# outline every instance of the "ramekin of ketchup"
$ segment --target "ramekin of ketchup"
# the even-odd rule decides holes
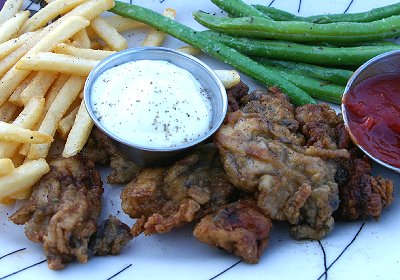
[[[395,171],[400,172],[400,52],[397,51],[384,54],[369,61],[358,69],[348,84],[342,100],[342,110],[345,123],[352,139],[366,154],[379,163]],[[397,68],[392,64],[397,61]],[[398,70],[398,72],[393,72],[393,70]]]

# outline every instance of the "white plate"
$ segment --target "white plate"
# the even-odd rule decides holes
[[[391,206],[385,210],[378,222],[373,220],[336,223],[335,228],[320,244],[315,241],[296,241],[290,238],[287,228],[283,225],[275,225],[271,234],[270,245],[265,251],[258,265],[248,265],[221,250],[211,248],[192,237],[190,227],[174,231],[168,234],[135,238],[122,252],[120,256],[95,257],[86,264],[71,263],[64,270],[55,272],[48,269],[45,262],[35,265],[45,259],[41,246],[27,240],[22,226],[13,225],[6,219],[17,209],[12,207],[0,207],[0,279],[21,269],[26,269],[11,276],[6,279],[68,279],[84,277],[88,279],[108,279],[126,267],[115,279],[216,279],[375,279],[399,279],[400,269],[400,244],[399,240],[400,226],[400,203],[396,199]],[[302,0],[299,15],[310,15],[318,13],[343,13],[352,1],[348,12],[357,12],[398,2],[394,0],[324,0]],[[191,12],[197,10],[220,13],[220,10],[207,0],[188,1],[184,0],[143,0],[134,2],[161,12],[166,7],[173,7],[178,11],[176,20],[198,29],[201,27],[191,18]],[[134,222],[120,211],[119,187],[105,185],[105,197],[102,217],[113,213],[130,225]],[[299,1],[291,0],[275,0],[272,6],[296,13],[299,7]],[[375,165],[373,174],[380,174],[393,179],[397,188],[400,181],[400,175]],[[230,67],[207,57],[201,57],[214,68],[229,69]],[[126,34],[131,46],[136,46],[139,40],[137,34]],[[165,46],[176,47],[184,44],[169,37]],[[255,0],[247,2],[269,5],[270,0]],[[1,257],[9,253],[22,248],[26,249],[5,257]],[[257,85],[249,79],[244,78],[254,89]],[[325,275],[325,266],[329,269]],[[28,0],[23,7],[29,5]],[[34,4],[30,8],[38,7]]]

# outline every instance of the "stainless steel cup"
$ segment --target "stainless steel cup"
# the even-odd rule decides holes
[[[379,75],[389,73],[400,73],[400,51],[396,50],[379,55],[371,59],[358,68],[352,76],[348,82],[345,89],[342,100],[344,100],[345,96],[355,87],[363,81],[369,78]],[[366,154],[372,159],[378,163],[390,169],[400,173],[400,168],[390,165],[377,158],[372,155],[365,149],[360,145],[357,144],[357,140],[353,135],[349,127],[348,123],[348,119],[346,109],[342,101],[342,105],[341,107],[343,115],[344,122],[349,133],[354,143]]]
[[[128,158],[143,166],[150,166],[166,164],[192,147],[200,143],[210,137],[219,127],[222,123],[225,117],[227,109],[227,98],[225,88],[213,70],[200,60],[190,55],[171,49],[159,47],[145,47],[143,48],[135,48],[122,51],[108,57],[97,65],[91,72],[86,82],[84,90],[84,99],[86,106],[88,112],[96,126],[113,139],[114,139],[122,153]],[[92,91],[93,83],[101,73],[108,69],[124,63],[138,60],[161,60],[169,62],[188,71],[198,80],[202,86],[208,93],[211,100],[212,108],[212,113],[211,128],[206,134],[191,142],[171,147],[167,147],[153,148],[134,144],[134,139],[128,141],[120,138],[117,134],[105,128],[99,120],[95,117],[92,106]]]

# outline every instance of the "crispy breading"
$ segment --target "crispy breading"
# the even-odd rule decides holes
[[[144,232],[145,234],[164,233],[198,219],[209,213],[217,211],[220,207],[236,199],[238,191],[229,181],[222,167],[217,150],[213,144],[207,144],[199,147],[189,155],[168,167],[148,168],[142,170],[138,176],[124,188],[121,194],[122,208],[130,217],[139,219],[131,231],[135,235]]]

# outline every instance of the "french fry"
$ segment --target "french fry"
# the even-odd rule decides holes
[[[55,72],[51,72],[41,71],[36,74],[36,75],[25,89],[21,92],[20,96],[20,100],[21,100],[23,104],[27,104],[29,102],[31,98],[35,96],[40,97],[44,97],[46,93],[54,81],[57,77],[58,74]]]
[[[0,122],[0,141],[7,141],[19,143],[50,143],[53,141],[53,137],[47,134],[34,131],[27,129],[11,124],[3,122]]]
[[[91,23],[83,17],[77,16],[70,16],[62,21],[62,22],[40,40],[25,56],[28,56],[40,52],[44,52],[51,51],[56,44],[63,42],[71,37],[79,31],[86,27]]]
[[[228,89],[236,85],[240,82],[241,79],[239,74],[237,71],[233,70],[215,70],[215,72],[223,84],[226,89]]]
[[[35,34],[37,34],[34,32],[31,32],[23,34],[17,38],[11,39],[5,42],[0,44],[0,59],[2,59],[4,58],[16,49],[20,47],[21,46]]]
[[[189,54],[193,56],[197,56],[197,55],[201,54],[201,50],[198,49],[191,46],[184,46],[176,49],[178,50],[176,51],[179,51]]]
[[[27,188],[22,190],[21,190],[15,193],[9,195],[9,198],[13,200],[20,200],[27,199],[31,196],[32,190],[32,188]]]
[[[43,97],[37,96],[33,96],[30,100],[26,105],[19,115],[17,117],[12,123],[13,125],[17,125],[21,127],[29,129],[33,129],[40,118],[44,110],[45,100]]]
[[[9,98],[8,101],[18,106],[23,106],[24,104],[21,100],[20,95],[21,97],[21,94],[32,81],[35,76],[36,76],[37,72],[31,72],[28,76],[14,91]]]
[[[73,110],[59,122],[57,129],[58,132],[63,139],[66,140],[71,129],[73,125],[77,114],[79,109],[79,106]]]
[[[47,135],[54,136],[59,122],[62,118],[67,110],[83,88],[85,82],[85,78],[72,76],[64,85],[55,99],[51,105],[45,117],[38,130],[38,132],[42,133],[46,133]],[[31,146],[27,155],[28,159],[35,159],[42,158],[46,157],[50,147],[50,144],[36,144]]]
[[[63,16],[63,18],[67,18],[73,16],[80,16],[85,18],[90,21],[91,21],[97,17],[102,13],[112,8],[115,4],[114,0],[91,0],[93,1],[88,1],[83,3],[75,8],[71,11]]]
[[[10,197],[5,197],[0,199],[0,204],[7,205],[5,206],[10,206],[14,204],[15,203],[15,199],[9,198]]]
[[[20,9],[23,3],[23,0],[7,0],[4,4],[2,9],[0,12],[0,26],[5,22],[16,14]]]
[[[0,61],[0,77],[2,76],[14,66],[20,59],[22,57],[31,49],[33,48],[33,47],[41,38],[40,33],[42,32],[38,32],[34,34],[33,34],[31,38],[24,42],[21,46],[17,48],[13,51],[10,54]]]
[[[75,111],[75,108],[79,108],[80,104],[81,104],[82,98],[80,97],[83,91],[83,89],[82,89],[75,100],[73,101],[65,113],[63,117],[65,117],[70,114],[74,109]]]
[[[161,46],[167,36],[166,34],[160,31],[153,28],[152,28],[145,38],[142,44],[142,46]],[[166,8],[163,13],[163,15],[171,19],[174,19],[176,15],[176,11],[175,10],[170,8]]]
[[[34,129],[38,121],[40,120],[44,110],[44,106],[45,102],[44,98],[33,97],[30,101],[24,108],[24,109],[13,122],[12,124],[23,128],[30,129]],[[0,142],[0,158],[4,157],[5,158],[11,158],[16,155],[21,146],[19,143],[4,142]]]
[[[7,122],[9,122],[13,117],[17,111],[19,107],[9,102],[4,102],[4,103],[0,105],[0,121]]]
[[[51,170],[46,160],[42,159],[27,162],[20,166],[16,168],[10,173],[4,176],[0,177],[0,199],[7,197],[14,193],[27,189],[31,187],[45,174]]]
[[[24,57],[28,57],[33,54],[39,52],[44,52],[51,51],[55,44],[65,41],[80,30],[89,25],[89,21],[81,17],[75,16],[71,16],[63,21],[51,31],[42,38],[31,50],[26,53]],[[0,82],[0,105],[4,102],[24,79],[28,76],[31,71],[29,70],[20,70],[16,68],[18,64],[16,65],[9,70],[3,77]],[[78,6],[77,8],[83,5]]]
[[[62,44],[57,44],[54,48],[54,52],[57,53],[70,55],[83,58],[94,60],[102,60],[111,55],[117,52],[113,51],[96,50],[88,49],[82,49],[70,46],[64,43],[60,43]]]
[[[119,32],[123,32],[134,29],[142,28],[144,27],[148,27],[146,24],[130,19],[115,15],[116,16],[105,17],[104,20],[109,25],[113,27]]]
[[[32,144],[23,144],[20,149],[19,151],[19,155],[22,156],[23,156],[23,161],[27,158],[25,158],[29,152],[31,145]]]
[[[78,76],[87,76],[90,72],[101,60],[94,60],[77,57],[71,55],[59,54],[48,52],[40,52],[32,55],[21,59],[17,65],[18,69],[22,70],[41,71],[57,71],[61,73],[71,74]]]
[[[94,124],[88,113],[86,109],[84,100],[83,99],[80,106],[71,130],[68,136],[62,155],[64,157],[70,157],[75,155],[80,152],[86,143],[88,139]]]
[[[60,91],[63,87],[65,83],[69,80],[70,76],[71,75],[64,74],[60,74],[54,82],[48,91],[45,97],[45,106],[44,113],[47,113],[52,103]]]
[[[25,21],[27,20],[31,12],[27,11],[21,11],[23,12],[19,12],[2,24],[0,28],[1,32],[0,33],[0,43],[3,43],[15,37]]]
[[[90,49],[91,45],[91,44],[90,40],[86,31],[86,29],[84,29],[80,31],[73,36],[73,40],[76,42],[77,42],[79,48],[88,49]]]
[[[105,41],[107,45],[111,47],[112,50],[119,51],[127,48],[128,44],[127,45],[127,40],[121,35],[118,32],[115,28],[111,26],[103,19],[98,17],[92,21],[90,26],[93,30],[101,39]]]
[[[87,0],[57,0],[59,1],[54,1],[41,9],[25,22],[21,28],[19,34],[21,34],[39,29],[46,25],[49,22],[58,16],[62,14],[66,13],[70,11],[74,8]]]
[[[9,173],[14,169],[14,165],[11,159],[7,158],[0,158],[0,177],[5,175]]]

